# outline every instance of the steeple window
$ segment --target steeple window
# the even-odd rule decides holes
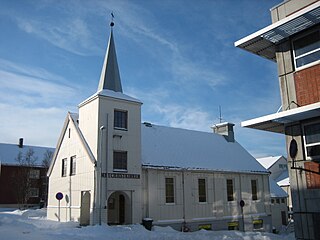
[[[123,130],[127,130],[127,123],[128,117],[128,113],[127,111],[119,110],[114,110],[114,128],[117,129]]]
[[[113,154],[113,167],[114,171],[127,171],[127,152],[125,151],[114,151]]]

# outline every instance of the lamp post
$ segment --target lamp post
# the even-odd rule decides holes
[[[105,128],[106,127],[102,126],[100,128],[100,138],[99,155],[99,162],[100,160],[99,167],[99,225],[101,225],[101,218],[102,198],[102,166],[103,146],[103,131]]]

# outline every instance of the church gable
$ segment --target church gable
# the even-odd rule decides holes
[[[77,114],[68,113],[60,137],[50,166],[48,172],[49,177],[62,177],[62,170],[67,171],[67,175],[73,174],[71,168],[70,163],[67,169],[63,169],[62,162],[63,159],[67,159],[67,163],[72,157],[76,162],[76,166],[79,173],[83,170],[83,171],[87,171],[87,167],[91,167],[93,168],[95,161],[94,157],[85,141],[77,124]]]

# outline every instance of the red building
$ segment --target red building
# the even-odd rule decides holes
[[[47,171],[48,162],[53,153],[54,149],[52,148],[33,146],[23,146],[23,139],[20,139],[19,144],[12,144],[0,143],[0,207],[21,208],[46,205],[47,199],[47,182],[48,180],[46,175]]]

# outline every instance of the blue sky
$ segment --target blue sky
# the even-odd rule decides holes
[[[110,30],[109,26],[111,10],[115,16],[114,35],[121,78],[124,92],[143,101],[142,112],[142,120],[161,125],[206,131],[211,131],[210,126],[219,122],[219,106],[221,106],[223,120],[236,123],[235,137],[253,156],[282,155],[286,153],[283,135],[241,128],[240,122],[249,119],[276,112],[281,105],[276,64],[272,62],[234,47],[234,42],[272,23],[269,10],[281,0],[243,0],[239,1],[227,0],[170,0],[98,1],[74,0],[66,1],[48,0],[36,1],[2,0],[0,6],[0,113],[0,142],[15,143],[23,136],[27,145],[55,146],[61,130],[67,111],[76,112],[79,103],[96,92]]]

